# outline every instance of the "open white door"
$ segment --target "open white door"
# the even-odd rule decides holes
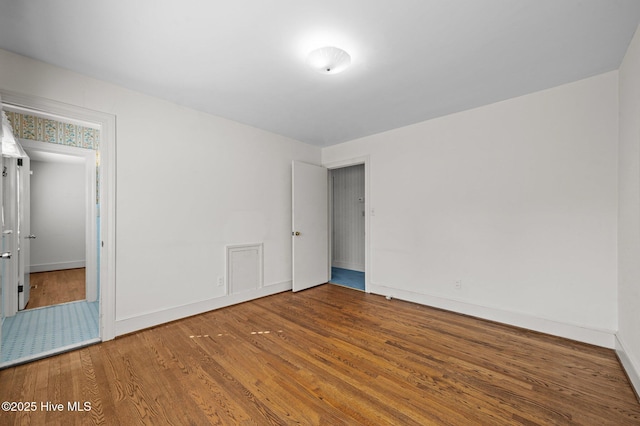
[[[295,292],[328,282],[329,278],[328,241],[328,172],[326,168],[301,162],[293,161],[292,166],[292,215],[293,291]]]
[[[3,253],[7,253],[5,260],[3,262],[4,270],[3,277],[4,281],[3,292],[3,310],[5,317],[10,317],[16,314],[18,310],[18,290],[20,281],[18,272],[17,213],[17,164],[16,157],[8,156],[3,151],[2,162],[3,187],[2,218],[2,227]]]
[[[28,302],[30,292],[29,267],[29,253],[30,219],[29,215],[30,199],[29,187],[30,181],[30,160],[18,142],[12,137],[11,143],[3,147],[2,164],[3,185],[2,216],[2,250],[7,253],[2,276],[3,280],[3,312],[6,317],[15,315],[19,310],[23,310]]]

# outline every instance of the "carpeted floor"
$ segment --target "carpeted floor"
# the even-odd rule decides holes
[[[365,279],[364,272],[357,271],[340,268],[332,267],[331,270],[331,276],[330,283],[337,284],[365,291]]]

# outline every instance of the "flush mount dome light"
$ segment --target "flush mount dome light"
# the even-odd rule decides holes
[[[335,74],[341,72],[349,66],[351,62],[351,56],[345,51],[336,47],[327,46],[311,51],[308,57],[308,64],[317,71],[323,74]]]

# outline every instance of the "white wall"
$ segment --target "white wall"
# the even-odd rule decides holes
[[[640,31],[636,31],[619,72],[620,114],[619,175],[619,235],[618,252],[619,294],[618,298],[619,310],[618,352],[637,391],[640,395]]]
[[[33,173],[31,177],[31,231],[37,238],[31,241],[31,272],[38,272],[81,267],[85,267],[85,197],[86,177],[84,164],[78,164],[59,162],[47,162],[31,160],[30,164]]]
[[[323,149],[323,163],[370,155],[370,206],[375,212],[370,221],[371,270],[367,277],[370,291],[398,297],[611,347],[617,324],[616,224],[617,218],[617,141],[618,135],[617,72],[611,72],[585,80]],[[455,289],[455,280],[462,280],[462,289]]]
[[[364,197],[365,190],[364,173],[364,165],[358,165],[331,170],[332,184],[332,266],[364,272],[365,264],[365,218],[362,214],[365,208]]]
[[[225,295],[225,286],[217,287],[217,277],[225,274],[225,244],[264,243],[264,289],[249,298],[291,288],[291,163],[293,159],[315,163],[320,162],[320,149],[287,138],[183,107],[7,52],[0,50],[0,88],[46,98],[116,115],[117,123],[116,276],[116,333],[120,334],[238,301]]]

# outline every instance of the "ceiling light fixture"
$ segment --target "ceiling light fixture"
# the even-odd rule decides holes
[[[311,52],[308,57],[308,64],[317,71],[323,74],[335,74],[341,72],[351,64],[351,56],[345,51],[336,47],[328,46],[316,49]]]

